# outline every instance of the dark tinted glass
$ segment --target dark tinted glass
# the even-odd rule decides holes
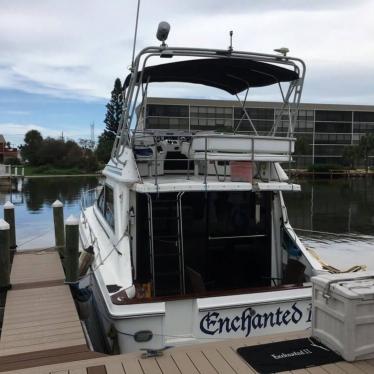
[[[147,116],[162,116],[183,117],[188,117],[189,115],[188,106],[180,105],[162,105],[151,104],[147,105]]]
[[[352,127],[351,123],[333,122],[316,122],[315,125],[315,131],[317,132],[338,133],[351,133],[351,129]]]
[[[316,113],[316,121],[344,121],[351,122],[352,120],[352,112],[350,111],[339,111],[321,110],[317,110]]]
[[[354,112],[354,121],[361,122],[374,122],[374,112]]]
[[[251,119],[264,119],[273,120],[274,118],[274,109],[268,108],[246,108],[246,110]],[[234,115],[236,119],[240,119],[243,115],[245,115],[243,110],[240,108],[235,108],[234,113]]]

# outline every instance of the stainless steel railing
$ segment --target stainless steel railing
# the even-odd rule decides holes
[[[209,156],[213,154],[217,155],[221,154],[223,158],[215,161],[231,161],[237,158],[228,156],[223,160],[225,154],[250,155],[249,161],[255,162],[256,148],[260,142],[264,143],[268,141],[285,143],[282,151],[277,151],[273,150],[274,157],[281,156],[290,164],[292,160],[292,148],[296,138],[288,137],[262,136],[229,133],[227,134],[200,134],[176,133],[165,131],[154,131],[146,130],[141,132],[134,132],[132,138],[132,142],[139,174],[142,178],[142,173],[139,169],[141,164],[145,164],[149,177],[154,177],[154,184],[158,187],[158,180],[159,176],[164,174],[159,166],[159,161],[171,163],[182,162],[186,163],[187,167],[180,169],[186,172],[187,179],[189,179],[191,170],[190,166],[192,162],[204,163],[204,184],[207,184]],[[179,153],[183,142],[189,142],[188,155],[194,142],[192,141],[202,139],[194,151],[200,157],[186,157],[182,159],[160,157],[164,152],[168,152],[168,146],[171,148],[177,144]],[[227,151],[214,149],[218,140],[224,140],[227,139],[231,144]],[[246,144],[243,141],[247,140],[250,145],[247,149],[240,149],[229,148],[234,146],[235,141],[241,142],[241,147]],[[137,151],[150,149],[151,153],[147,156],[137,154]],[[219,175],[216,164],[214,164],[215,172],[219,179]],[[226,177],[226,167],[224,167],[224,172]],[[170,149],[171,153],[176,150]]]

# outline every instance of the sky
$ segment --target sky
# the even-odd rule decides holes
[[[59,136],[63,133],[67,139],[90,138],[90,124],[94,122],[96,136],[102,133],[107,102],[116,77],[123,79],[127,76],[131,58],[137,0],[0,0],[0,132],[15,145],[21,144],[26,131],[37,128],[44,136]],[[218,48],[227,48],[229,43],[228,32],[233,29],[233,49],[271,53],[274,48],[288,47],[292,56],[300,57],[306,62],[307,72],[302,101],[321,103],[374,104],[374,23],[374,0],[200,0],[141,0],[137,51],[146,46],[159,44],[155,37],[157,26],[160,21],[167,21],[172,25],[167,45]],[[187,97],[233,99],[229,95],[200,87],[189,92]],[[166,90],[156,86],[151,93],[155,96],[182,97],[187,93],[172,86]],[[277,98],[266,90],[252,96],[253,100],[273,100]]]

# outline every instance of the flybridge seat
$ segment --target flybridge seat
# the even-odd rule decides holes
[[[295,139],[282,137],[251,136],[210,132],[200,132],[189,141],[181,143],[181,153],[190,159],[199,160],[228,160],[247,161],[245,160],[258,161],[286,162],[290,160],[291,155],[294,151]]]
[[[166,155],[167,151],[165,146],[162,142],[158,143],[153,134],[140,134],[140,136],[135,134],[134,143],[134,154],[136,159],[139,172],[141,176],[151,176],[156,174],[156,169],[158,175],[164,174],[164,162]],[[156,165],[156,159],[157,161],[157,168]]]

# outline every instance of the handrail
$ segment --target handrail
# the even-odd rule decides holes
[[[282,94],[284,105],[281,111],[287,106],[289,112],[293,111],[290,120],[289,135],[293,133],[292,123],[296,118],[306,70],[305,64],[301,59],[289,56],[240,51],[230,51],[217,49],[180,47],[156,46],[151,46],[145,48],[138,53],[132,65],[130,82],[126,91],[125,99],[123,105],[123,113],[112,151],[111,158],[115,164],[124,162],[120,157],[124,151],[124,144],[130,145],[130,125],[134,117],[135,107],[140,89],[143,83],[143,74],[146,63],[151,57],[159,57],[168,56],[177,57],[181,56],[186,57],[205,57],[212,58],[249,59],[262,62],[267,62],[292,68],[298,74],[299,78],[294,84],[290,83],[286,96]],[[138,72],[140,72],[140,78],[138,81]],[[277,126],[273,127],[274,134]],[[140,120],[138,117],[136,123]]]
[[[208,166],[209,160],[213,160],[209,156],[211,154],[215,161],[233,161],[242,154],[245,157],[249,157],[248,161],[256,161],[256,155],[277,156],[283,158],[285,162],[291,162],[292,146],[296,139],[291,137],[264,136],[227,133],[212,133],[202,132],[194,134],[166,132],[154,131],[147,130],[133,133],[132,138],[133,147],[134,151],[148,148],[152,150],[152,155],[147,156],[135,155],[136,163],[139,171],[140,164],[146,163],[148,176],[153,176],[155,180],[154,184],[158,187],[159,169],[159,161],[176,162],[186,161],[188,168],[186,171],[189,177],[190,171],[190,162],[204,162],[204,184],[207,188]],[[176,141],[180,151],[183,142],[189,142],[187,153],[183,159],[177,158],[170,158],[164,159],[160,158],[159,146],[162,146],[162,152],[167,152],[168,143],[171,147],[176,144],[168,142],[168,140]],[[256,147],[261,146],[257,143],[265,144],[265,141],[272,141],[284,143],[283,147],[276,152],[272,146],[268,151],[266,147],[259,151]],[[229,146],[225,149],[224,145],[220,150],[216,144],[212,143],[216,140],[226,140],[231,141]],[[236,140],[241,142],[241,149],[232,144]],[[200,140],[192,150],[193,140]],[[217,177],[219,177],[218,169],[215,164],[215,169]],[[191,157],[191,149],[195,156],[197,157]],[[225,157],[226,154],[228,158],[222,159],[220,157]],[[149,142],[143,141],[145,138]],[[247,146],[245,141],[249,142]]]
[[[80,210],[83,217],[83,224],[88,226],[91,244],[95,247],[95,242],[98,250],[98,253],[100,257],[100,261],[102,262],[101,250],[99,244],[97,237],[94,232],[89,222],[85,213],[85,209],[89,207],[94,205],[97,200],[97,191],[98,187],[97,187],[90,189],[83,192],[81,196],[80,203]],[[89,193],[93,193],[91,192],[95,192],[95,197],[91,205],[86,204],[87,200],[86,197]]]

